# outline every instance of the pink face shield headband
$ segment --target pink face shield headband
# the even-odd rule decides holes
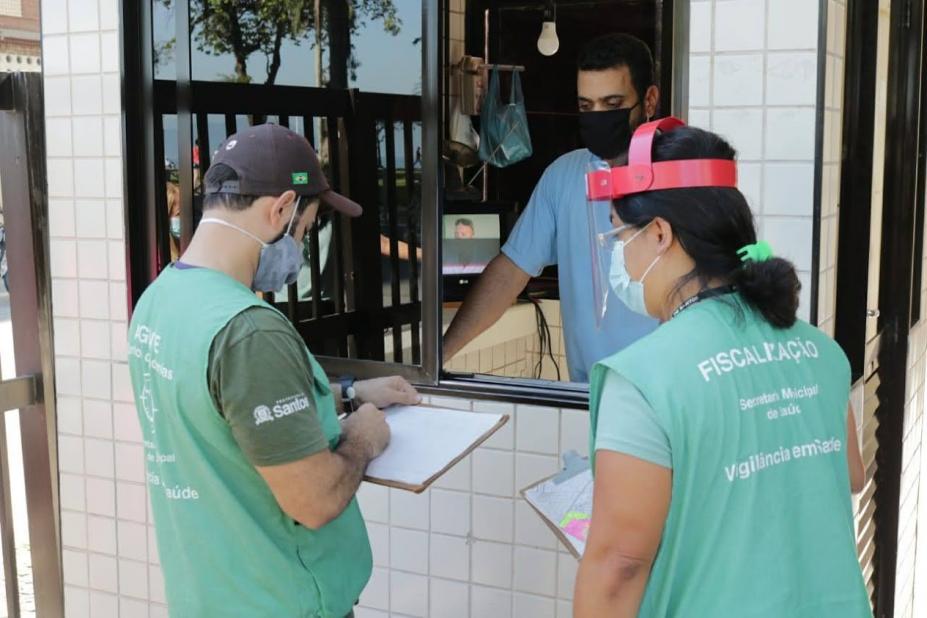
[[[737,177],[736,162],[724,159],[699,159],[652,162],[652,143],[657,130],[667,132],[686,124],[674,116],[642,124],[635,132],[631,140],[627,165],[603,170],[596,170],[586,174],[587,198],[591,201],[616,200],[631,194],[670,189],[704,187],[737,187]]]

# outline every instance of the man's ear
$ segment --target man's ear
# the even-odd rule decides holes
[[[270,221],[273,227],[277,228],[288,223],[292,214],[292,208],[295,203],[296,195],[294,191],[288,190],[276,198],[272,203],[270,210]]]
[[[659,88],[655,85],[651,85],[646,91],[644,99],[644,108],[645,114],[648,120],[653,119],[657,112],[660,100],[660,93]]]

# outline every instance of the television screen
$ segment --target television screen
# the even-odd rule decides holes
[[[447,275],[480,274],[492,259],[498,255],[500,248],[500,220],[498,214],[474,214],[470,215],[443,215],[443,274]]]

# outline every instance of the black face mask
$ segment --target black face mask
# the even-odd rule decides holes
[[[630,124],[630,116],[636,105],[632,107],[598,112],[579,112],[579,119],[580,136],[583,143],[593,154],[604,160],[611,160],[627,152],[632,135],[632,130]]]

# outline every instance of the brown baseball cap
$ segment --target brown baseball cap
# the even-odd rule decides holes
[[[349,216],[356,217],[362,214],[362,207],[355,202],[333,191],[324,175],[316,152],[303,136],[282,126],[273,124],[264,124],[250,127],[227,138],[218,148],[212,159],[211,165],[223,164],[233,169],[238,176],[237,180],[224,182],[220,185],[206,183],[205,194],[222,193],[259,196],[277,196],[289,190],[295,191],[297,195],[311,197],[319,196],[320,201]]]

